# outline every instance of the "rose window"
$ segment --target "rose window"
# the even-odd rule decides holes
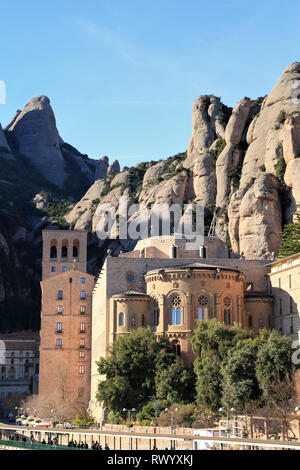
[[[173,296],[172,300],[171,304],[172,302],[172,307],[177,307],[181,305],[181,300],[180,296]]]
[[[201,295],[198,300],[199,306],[202,307],[208,307],[209,301],[208,297],[204,295]]]
[[[226,307],[230,307],[231,305],[231,298],[227,296],[227,297],[224,298],[224,304]]]

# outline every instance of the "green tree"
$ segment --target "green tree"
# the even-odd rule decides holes
[[[279,251],[278,258],[283,258],[300,252],[300,213],[298,210],[295,216],[296,218],[295,223],[285,225],[282,232],[282,239],[280,245]]]
[[[160,336],[157,341],[150,328],[140,328],[127,335],[118,337],[109,350],[109,355],[108,359],[101,358],[98,364],[98,370],[100,374],[105,376],[105,380],[99,383],[97,397],[110,411],[120,412],[125,408],[138,408],[144,405],[150,398],[155,396],[155,378],[156,370],[168,367],[175,358],[168,339],[166,336]]]
[[[159,369],[155,377],[156,391],[156,397],[160,400],[166,400],[169,404],[178,403],[189,403],[195,401],[195,375],[193,369],[187,365],[183,360],[177,357],[175,361],[167,367],[163,367]]]
[[[222,374],[223,378],[222,383],[222,402],[223,406],[244,407],[246,402],[249,400],[255,400],[259,398],[261,394],[256,377],[256,372],[257,348],[253,341],[246,341],[244,342],[239,342],[235,348],[230,351],[229,357],[222,368]]]
[[[76,427],[90,427],[94,422],[94,418],[85,410],[81,409],[81,411],[80,409],[73,420],[72,419],[72,424]]]
[[[276,331],[274,330],[270,332],[265,331],[261,333],[260,337],[256,340],[258,344],[258,349],[256,365],[255,367],[258,384],[263,393],[265,399],[270,402],[272,401],[272,384],[276,381],[280,380],[284,381],[287,375],[292,378],[293,372],[292,355],[294,351],[292,347],[292,340],[286,336],[282,336]]]

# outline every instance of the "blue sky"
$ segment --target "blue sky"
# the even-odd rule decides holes
[[[200,0],[71,0],[15,0],[1,2],[0,55],[1,70],[0,79],[5,81],[7,88],[7,104],[0,106],[0,121],[5,127],[17,109],[22,109],[30,98],[43,94],[49,97],[56,116],[57,126],[63,139],[94,159],[107,154],[111,160],[118,158],[122,166],[149,160],[164,158],[185,150],[191,134],[191,112],[193,103],[199,95],[210,93],[220,96],[225,104],[232,106],[246,95],[252,98],[268,94],[286,66],[299,59],[299,27],[300,1],[256,0],[251,2],[240,0],[216,0],[212,2]]]

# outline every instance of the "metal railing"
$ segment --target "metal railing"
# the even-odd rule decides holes
[[[85,450],[91,450],[89,449],[81,448],[64,446],[60,445],[54,445],[44,444],[37,442],[30,442],[26,441],[26,442],[14,440],[5,440],[1,439],[0,442],[0,447],[10,447],[19,449],[34,450],[78,450],[76,451]]]

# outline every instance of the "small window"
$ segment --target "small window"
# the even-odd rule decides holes
[[[131,326],[136,326],[136,316],[137,315],[133,314],[131,316]]]
[[[85,332],[85,323],[80,323],[80,332],[83,333]]]
[[[79,351],[79,359],[84,359],[85,357],[85,351]]]
[[[252,328],[253,324],[252,317],[252,315],[249,315],[248,318],[248,327],[251,328]]]
[[[57,325],[57,330],[58,332],[62,332],[62,322],[58,322]]]
[[[56,343],[58,347],[61,347],[62,345],[62,339],[61,338],[57,338],[57,339]]]
[[[86,292],[85,291],[81,291],[81,299],[84,300],[86,299]]]
[[[293,288],[292,287],[292,277],[293,276],[289,275],[289,289]]]
[[[204,319],[204,315],[203,308],[201,307],[199,308],[198,309],[198,319],[199,321],[203,321]]]
[[[134,273],[128,273],[127,276],[127,280],[132,283],[133,282],[135,281],[135,277]]]
[[[62,272],[65,272],[63,273],[67,272],[67,267],[63,267],[62,270]]]
[[[86,339],[82,338],[80,340],[80,348],[84,348],[85,346],[85,340]]]
[[[58,290],[58,299],[61,300],[63,299],[63,291],[62,290]]]
[[[264,326],[264,323],[262,318],[260,318],[259,321],[259,327],[261,330]]]
[[[121,313],[119,315],[119,326],[124,326],[124,315],[125,314]]]
[[[85,366],[84,365],[80,365],[79,367],[79,371],[80,375],[83,375],[85,372]]]
[[[54,273],[56,272],[56,267],[54,266],[51,267],[51,272]]]
[[[80,308],[80,314],[83,315],[85,314],[85,305],[81,305]]]
[[[145,316],[143,313],[141,317],[141,322],[143,328],[145,325]]]
[[[62,305],[58,305],[58,310],[57,308],[58,314],[62,314],[63,312],[63,306]]]
[[[80,281],[82,284],[85,284],[85,279],[83,276]]]

